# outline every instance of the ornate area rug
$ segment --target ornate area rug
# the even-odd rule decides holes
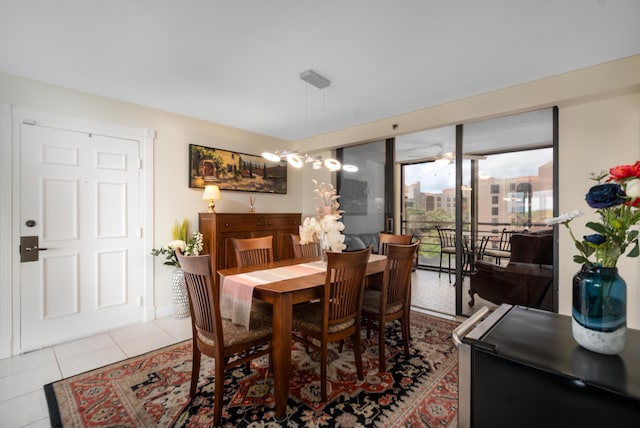
[[[269,375],[267,358],[254,360],[250,368],[240,367],[225,373],[225,397],[222,416],[224,427],[453,427],[457,426],[457,351],[450,336],[457,323],[417,313],[411,313],[411,355],[408,359],[403,352],[399,323],[387,324],[387,374],[378,374],[377,335],[373,333],[368,341],[363,330],[363,361],[365,373],[365,381],[358,381],[355,371],[354,357],[350,342],[345,343],[342,354],[333,346],[329,353],[328,398],[327,403],[320,403],[319,355],[311,350],[309,356],[298,342],[292,346],[292,371],[286,421],[276,421],[272,381]],[[203,427],[213,425],[213,358],[203,357],[197,394],[191,402],[188,397],[191,371],[191,341],[186,341],[108,366],[45,385],[52,426],[77,427]]]

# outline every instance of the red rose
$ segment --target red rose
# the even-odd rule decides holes
[[[636,161],[633,165],[621,165],[613,167],[609,170],[610,176],[611,176],[608,181],[614,180],[617,181],[623,180],[627,178],[635,177],[640,178],[640,161]]]

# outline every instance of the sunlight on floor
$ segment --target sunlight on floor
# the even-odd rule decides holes
[[[440,277],[436,271],[417,269],[412,275],[412,307],[435,313],[452,317],[456,316],[455,304],[456,294],[456,289],[453,283],[449,283],[448,276],[444,271]],[[488,306],[493,309],[496,305],[483,299],[476,295],[475,298],[475,304],[472,308],[468,305],[470,298],[468,293],[469,287],[469,278],[468,276],[463,279],[463,311],[465,315],[471,315],[484,306]],[[455,282],[453,275],[451,279]]]

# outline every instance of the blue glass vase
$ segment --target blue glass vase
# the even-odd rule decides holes
[[[620,276],[616,267],[604,268],[606,267],[583,265],[581,270],[574,275],[573,282],[572,334],[575,340],[583,347],[591,351],[603,354],[612,355],[618,354],[623,351],[626,343],[626,308],[627,304],[626,283]]]

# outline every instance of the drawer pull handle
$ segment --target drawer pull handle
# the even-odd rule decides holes
[[[229,227],[229,223],[225,223],[225,227]]]

